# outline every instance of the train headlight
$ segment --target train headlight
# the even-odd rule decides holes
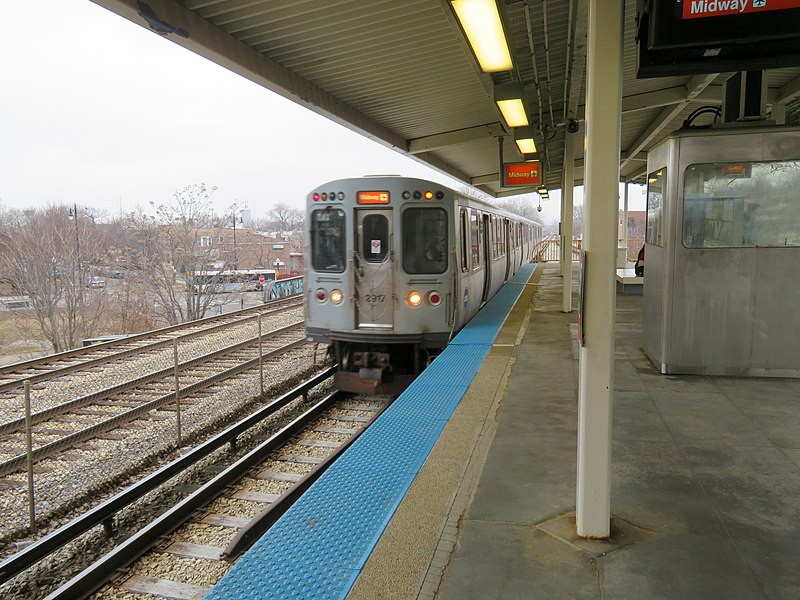
[[[442,303],[442,298],[441,294],[437,291],[429,291],[426,297],[428,303],[432,306],[438,306]]]
[[[340,290],[336,289],[333,289],[330,294],[330,298],[331,302],[335,304],[339,304],[342,302],[343,298],[343,294]]]
[[[423,298],[420,292],[412,290],[407,293],[406,298],[406,302],[409,306],[414,307],[418,307],[422,302]]]
[[[320,289],[316,290],[315,295],[316,298],[318,302],[322,303],[326,301],[328,296],[326,290],[320,288]]]

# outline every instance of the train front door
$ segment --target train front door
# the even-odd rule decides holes
[[[358,328],[393,329],[394,295],[392,239],[392,215],[391,210],[357,209],[356,214],[355,267],[355,290],[356,320]]]

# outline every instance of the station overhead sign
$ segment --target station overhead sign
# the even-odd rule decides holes
[[[637,17],[638,77],[657,77],[703,73],[751,71],[800,65],[800,0],[639,0]]]
[[[541,184],[541,165],[539,161],[531,161],[533,162],[515,163],[505,163],[503,166],[503,187],[532,186],[536,186]]]

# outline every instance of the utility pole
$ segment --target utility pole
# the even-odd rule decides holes
[[[233,268],[235,271],[238,267],[237,252],[236,227],[236,212],[234,209],[233,216],[233,237],[234,241],[233,264]]]
[[[69,213],[70,218],[74,219],[75,229],[76,253],[76,264],[78,287],[78,298],[82,300],[84,282],[82,277],[81,268],[79,234],[78,215],[77,202],[71,207]]]

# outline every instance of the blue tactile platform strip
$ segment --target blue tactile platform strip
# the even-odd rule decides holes
[[[535,266],[527,264],[454,339],[460,342],[450,345],[425,371],[320,478],[233,567],[206,596],[206,600],[289,599],[338,599],[346,596],[368,557],[483,361],[510,309],[521,293]]]

